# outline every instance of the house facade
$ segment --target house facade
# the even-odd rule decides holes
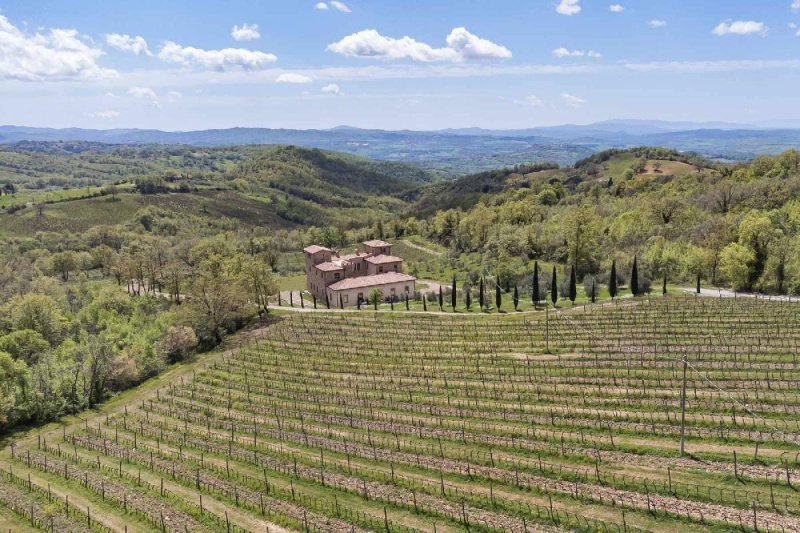
[[[403,272],[403,259],[391,254],[392,245],[382,240],[370,240],[363,243],[364,250],[354,250],[350,253],[344,254],[322,246],[312,245],[304,249],[307,283],[306,289],[319,300],[328,301],[331,307],[346,306],[357,306],[359,301],[366,302],[372,289],[379,289],[384,299],[403,300],[406,296],[413,297],[416,278]]]

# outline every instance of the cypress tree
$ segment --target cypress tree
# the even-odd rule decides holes
[[[465,294],[464,296],[465,304],[467,310],[470,310],[471,304],[471,291],[470,287],[466,286],[465,286],[464,290]]]
[[[663,278],[662,295],[666,296],[667,294],[667,275],[665,274]]]
[[[406,293],[405,296],[405,307],[407,311],[410,309],[409,304],[409,300],[408,293]]]
[[[278,292],[278,306],[282,306],[282,299],[280,289]]]
[[[596,280],[593,276],[592,280],[591,293],[591,302],[594,303],[596,302]]]
[[[317,299],[316,295],[312,295],[313,301],[313,305],[314,309],[317,309]]]
[[[443,307],[443,293],[441,285],[439,286],[438,301],[440,311],[442,311]]]
[[[394,297],[390,298],[390,308],[393,312],[394,309]]]
[[[514,287],[513,298],[513,302],[515,311],[518,310],[519,302],[519,297],[518,288],[516,284]]]
[[[574,263],[571,268],[570,276],[569,289],[569,298],[572,304],[574,305],[577,295],[577,290],[576,271]]]
[[[612,299],[617,296],[617,277],[616,264],[615,259],[612,263],[610,275],[609,280],[609,293]]]
[[[342,297],[343,296],[339,295],[339,305],[340,309],[344,309]]]
[[[453,311],[455,311],[457,303],[457,284],[456,277],[454,274],[453,279],[452,285],[451,300],[451,304]]]
[[[293,307],[293,291],[289,291],[290,307]]]
[[[361,311],[361,298],[357,298],[357,310]]]
[[[302,291],[299,292],[301,308],[305,309],[304,300],[304,299]]]
[[[631,275],[630,288],[633,296],[639,296],[638,271],[638,266],[637,257],[635,254]]]
[[[327,309],[330,309],[330,303],[328,294],[326,291],[325,300],[325,301]]]
[[[699,294],[701,293],[701,274],[699,273],[698,272],[697,276],[696,293]]]
[[[499,283],[495,283],[496,288],[495,293],[495,298],[496,308],[498,312],[500,311],[502,303],[502,297],[501,288]]]
[[[480,279],[479,292],[479,301],[480,309],[483,310],[485,306],[484,282],[484,280],[483,275]]]
[[[539,277],[539,272],[538,261],[535,261],[533,274],[532,281],[532,302],[534,306],[538,306],[540,296]]]
[[[551,289],[551,299],[554,307],[558,300],[557,276],[556,268],[554,264],[552,272]]]
[[[426,311],[427,311],[427,299],[425,294],[424,293],[422,294],[423,310]]]

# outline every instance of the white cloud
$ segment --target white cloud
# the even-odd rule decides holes
[[[278,83],[303,84],[313,83],[313,78],[309,76],[297,73],[282,73],[274,80]]]
[[[178,91],[169,91],[167,94],[167,98],[168,102],[173,103],[177,102],[179,100],[183,97],[182,93]]]
[[[767,26],[762,22],[750,21],[728,21],[720,23],[712,31],[713,34],[718,36],[733,35],[744,35],[759,34],[763,36],[767,34],[768,30]]]
[[[343,95],[343,94],[340,88],[337,84],[333,83],[322,87],[321,92],[327,94],[339,95]]]
[[[314,5],[315,9],[322,10],[327,10],[331,8],[335,9],[343,13],[351,13],[351,9],[348,5],[341,1],[336,0],[332,0],[326,3],[326,2],[321,1]]]
[[[277,60],[276,55],[253,50],[229,48],[218,50],[207,50],[191,47],[185,47],[174,42],[168,40],[158,53],[158,57],[165,62],[176,63],[186,66],[198,66],[223,71],[232,68],[238,68],[249,71],[262,69]]]
[[[130,52],[137,55],[153,56],[145,39],[140,36],[132,36],[125,34],[110,33],[105,35],[105,40],[108,45],[116,49],[123,51]]]
[[[582,50],[570,50],[564,47],[560,47],[552,51],[553,55],[558,58],[573,57],[582,57],[599,58],[603,55],[593,50],[586,51]]]
[[[614,13],[620,13],[624,11],[625,9],[623,5],[619,4],[612,4],[609,6],[609,10]]]
[[[581,106],[586,103],[586,100],[568,93],[563,92],[560,95],[563,102],[567,105],[574,108],[577,108]]]
[[[407,36],[397,39],[383,36],[373,29],[360,31],[345,37],[341,40],[328,46],[326,50],[346,56],[390,60],[407,59],[424,62],[441,61],[463,61],[473,59],[485,59],[508,58],[512,56],[511,51],[504,47],[470,33],[463,27],[453,29],[446,39],[447,46],[443,48],[436,48]]]
[[[562,15],[569,16],[579,14],[582,8],[579,3],[580,0],[560,0],[556,7],[556,12]]]
[[[231,35],[236,41],[247,41],[260,39],[261,35],[257,24],[249,25],[245,22],[241,27],[236,25],[232,28]]]
[[[639,72],[653,72],[700,73],[735,71],[751,71],[769,69],[800,69],[800,60],[788,59],[786,60],[731,60],[709,61],[669,61],[663,62],[629,63],[624,64],[624,68]]]
[[[152,106],[157,108],[161,106],[160,105],[158,96],[152,88],[146,87],[132,87],[128,89],[127,94],[132,97],[138,99],[145,100]]]
[[[544,106],[544,103],[538,96],[531,94],[520,99],[514,100],[514,104],[535,108],[540,108]]]
[[[667,25],[667,21],[662,19],[652,19],[647,22],[647,24],[652,28],[659,28],[663,27]]]
[[[352,11],[351,10],[348,5],[347,5],[343,2],[336,0],[331,0],[330,5],[339,11],[345,13],[349,13]]]
[[[92,118],[111,119],[117,118],[120,116],[119,112],[111,110],[100,111],[94,112],[89,114]]]
[[[791,9],[795,11],[800,11],[800,0],[793,0],[791,5]]]
[[[103,55],[103,51],[82,40],[75,29],[50,29],[45,33],[27,34],[11,24],[5,16],[0,15],[0,78],[5,78],[30,81],[55,80],[92,80],[116,77],[117,73],[113,70],[101,68],[96,61]]]

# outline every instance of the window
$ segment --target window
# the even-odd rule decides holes
[[[343,303],[347,304],[348,302],[348,295],[345,295],[341,298],[343,298]]]
[[[363,293],[364,292],[359,292],[357,296],[358,301],[363,301],[364,298]]]
[[[338,272],[334,273],[334,278],[335,280],[339,280],[340,278],[340,274],[341,273]]]
[[[383,268],[381,265],[378,269],[379,274],[380,273],[383,273]]]
[[[394,288],[391,289],[391,294],[394,296],[396,293],[396,289]]]
[[[395,272],[398,270],[398,266],[396,263],[393,267]]]
[[[409,291],[409,287],[407,284],[405,287],[405,292],[408,293]]]

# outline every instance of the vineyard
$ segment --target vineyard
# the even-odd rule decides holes
[[[687,296],[630,300],[558,312],[471,316],[406,313],[294,313],[270,319],[240,347],[201,358],[77,420],[32,431],[0,453],[0,523],[4,530],[103,531],[517,531],[691,532],[696,531],[800,531],[800,362],[800,305],[752,299],[706,299]]]

